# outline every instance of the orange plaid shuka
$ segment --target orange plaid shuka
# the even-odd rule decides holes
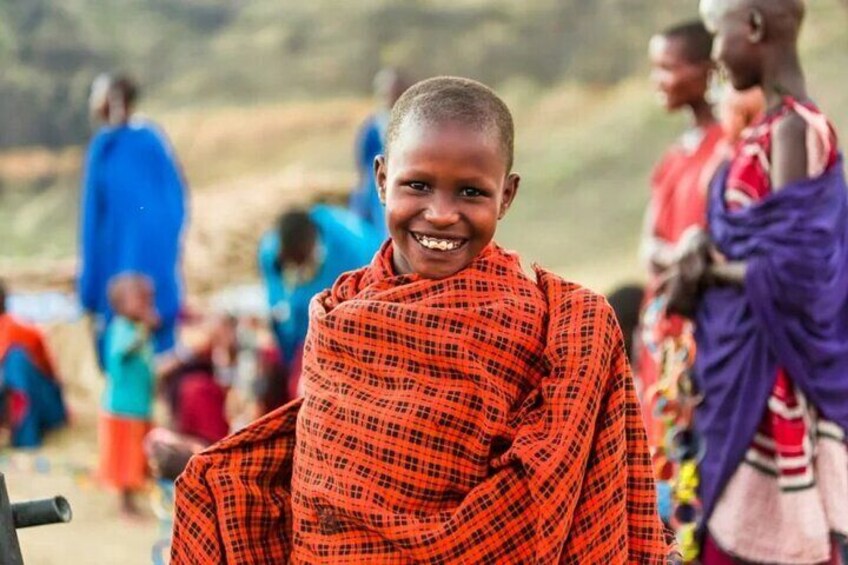
[[[540,270],[536,284],[523,274],[516,257],[491,244],[466,270],[443,280],[393,275],[390,246],[385,248],[370,267],[342,276],[332,289],[314,298],[304,359],[305,397],[285,406],[195,457],[178,481],[171,563],[509,563],[642,564],[665,563],[669,550],[656,508],[654,485],[645,434],[619,330],[609,306],[597,295]]]

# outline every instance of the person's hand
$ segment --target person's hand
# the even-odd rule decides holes
[[[704,229],[697,226],[689,226],[681,235],[675,247],[675,262],[678,262],[692,255],[704,253],[710,246],[710,239],[708,234]]]
[[[701,229],[691,229],[683,234],[677,248],[678,258],[670,270],[670,274],[662,289],[668,298],[667,308],[668,312],[689,317],[694,316],[698,298],[702,285],[712,259],[710,255],[711,244],[707,233]]]
[[[154,310],[150,310],[150,311],[146,313],[142,320],[142,322],[147,329],[151,332],[156,331],[161,325],[161,319],[158,313]]]
[[[675,314],[687,317],[693,317],[697,303],[698,286],[690,282],[683,276],[678,268],[675,268],[669,277],[663,291],[667,298],[666,311],[671,314]]]
[[[162,379],[172,373],[181,366],[182,362],[178,356],[172,353],[168,354],[165,354],[158,356],[155,362],[155,372],[158,379]]]
[[[705,274],[712,259],[710,254],[712,247],[708,234],[704,229],[692,227],[685,231],[680,240],[677,247],[677,259],[675,263],[680,276],[688,285],[698,284]]]

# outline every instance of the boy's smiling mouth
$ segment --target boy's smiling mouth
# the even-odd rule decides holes
[[[468,240],[463,238],[448,238],[438,237],[417,232],[411,232],[416,241],[423,247],[428,250],[443,252],[455,251],[463,247]]]

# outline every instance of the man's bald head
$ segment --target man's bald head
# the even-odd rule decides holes
[[[797,38],[805,13],[805,0],[700,0],[700,12],[710,32],[716,33],[716,28],[721,20],[728,17],[742,17],[754,28],[763,28],[763,39],[769,41],[793,41]]]
[[[743,90],[775,80],[774,70],[784,65],[797,66],[797,42],[804,13],[804,0],[701,0],[700,8],[705,25],[714,36],[713,49],[713,58],[726,73],[732,85],[738,90]],[[780,80],[786,80],[785,72]]]

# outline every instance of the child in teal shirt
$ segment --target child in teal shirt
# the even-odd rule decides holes
[[[100,448],[100,478],[106,484],[121,491],[121,512],[131,515],[139,514],[134,499],[134,492],[143,487],[148,473],[142,440],[150,428],[154,389],[153,346],[150,335],[159,323],[155,307],[153,283],[147,277],[131,273],[117,275],[110,283],[109,292],[110,303],[116,314],[107,327],[105,337],[106,386],[102,398],[102,409],[99,426]]]

